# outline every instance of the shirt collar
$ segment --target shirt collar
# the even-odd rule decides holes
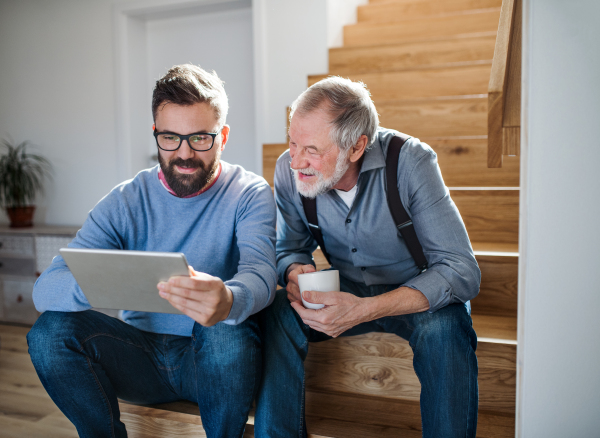
[[[381,143],[379,139],[379,135],[378,134],[375,140],[369,149],[365,151],[364,156],[363,162],[360,170],[360,174],[375,169],[379,168],[386,167],[386,161],[383,152]]]

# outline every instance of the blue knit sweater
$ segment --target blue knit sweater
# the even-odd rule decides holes
[[[222,172],[215,184],[205,192],[192,198],[179,198],[167,192],[158,179],[158,166],[140,172],[136,177],[117,186],[95,206],[69,247],[150,251],[182,252],[195,270],[221,278],[233,293],[234,301],[229,316],[224,322],[230,324],[240,323],[272,302],[276,285],[275,256],[275,205],[270,187],[264,179],[239,167],[222,162]],[[36,282],[33,293],[34,302],[38,311],[82,311],[91,307],[61,256],[57,256]],[[123,320],[136,327],[149,332],[190,336],[194,321],[185,315],[124,311]]]

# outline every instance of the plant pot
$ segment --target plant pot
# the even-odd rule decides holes
[[[7,214],[10,220],[10,227],[13,228],[33,227],[33,217],[35,209],[35,206],[26,206],[24,207],[6,207]]]

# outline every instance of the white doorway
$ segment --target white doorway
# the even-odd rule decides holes
[[[253,40],[251,0],[208,2],[200,0],[191,8],[189,1],[182,4],[169,1],[159,5],[155,2],[147,6],[131,6],[123,4],[115,9],[117,55],[116,64],[117,83],[119,87],[117,98],[117,125],[119,149],[120,177],[124,179],[131,178],[139,171],[150,166],[156,153],[156,147],[152,133],[151,95],[156,80],[175,64],[192,63],[210,71],[215,70],[224,83],[229,100],[229,111],[227,122],[231,127],[231,136],[221,159],[233,164],[238,164],[251,171],[257,172],[255,114]]]

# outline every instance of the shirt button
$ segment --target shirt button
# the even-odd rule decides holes
[[[352,220],[350,219],[346,219],[346,223],[348,223],[348,224],[352,222]]]
[[[365,271],[366,269],[366,267],[361,267],[361,271]]]
[[[357,252],[357,248],[354,248],[351,250],[353,253]]]

